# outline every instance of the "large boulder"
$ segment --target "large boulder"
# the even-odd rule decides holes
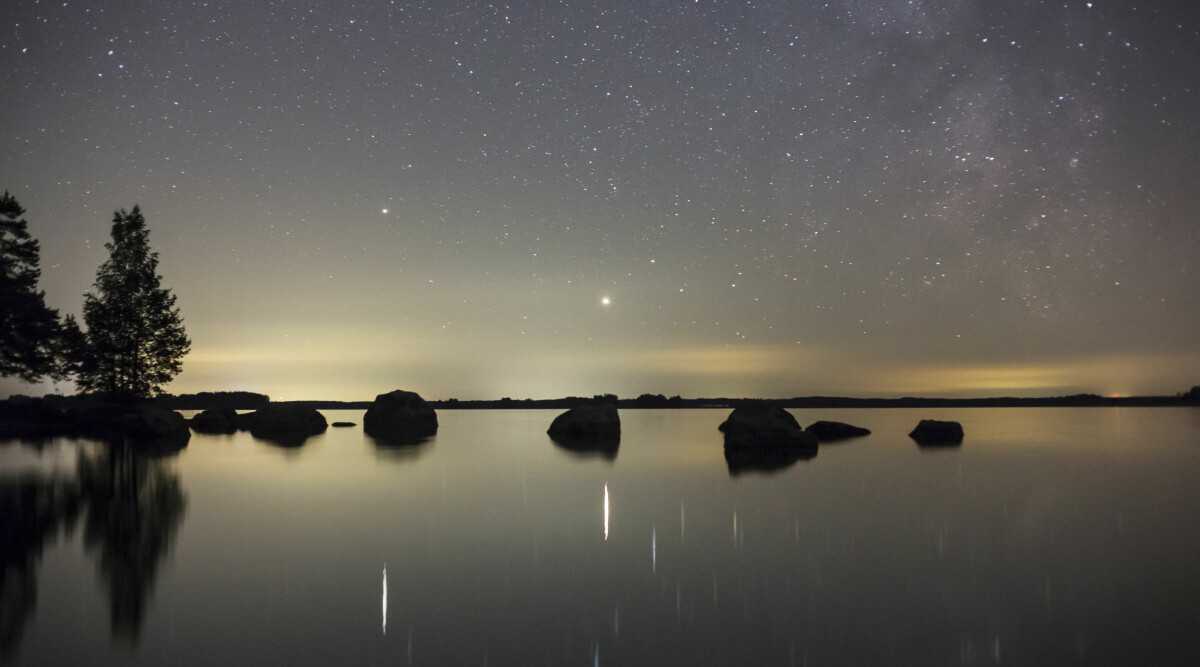
[[[719,428],[724,434],[725,448],[730,449],[739,449],[750,448],[754,449],[775,448],[814,449],[818,447],[818,439],[815,434],[805,431],[788,411],[773,403],[760,403],[736,408]]]
[[[196,414],[191,420],[191,428],[199,433],[214,434],[232,434],[238,430],[238,416],[236,411],[232,409],[209,409]]]
[[[871,431],[867,429],[836,421],[818,421],[808,426],[805,430],[815,435],[820,442],[839,440],[869,435]]]
[[[925,446],[953,446],[960,445],[964,438],[964,432],[961,424],[955,421],[921,420],[917,427],[908,435],[920,445]]]
[[[551,424],[547,432],[553,440],[568,443],[582,441],[611,441],[620,439],[621,429],[617,406],[611,403],[579,405],[557,416]]]
[[[164,452],[176,451],[187,445],[191,435],[187,420],[178,412],[147,407],[140,407],[119,417],[114,424],[116,431],[122,439],[145,450]]]
[[[814,458],[818,451],[818,440],[816,435],[803,429],[791,413],[776,404],[767,402],[747,405],[734,409],[727,419],[718,427],[724,434],[725,456],[731,477],[746,472],[775,472],[789,467],[799,460]]]
[[[322,433],[329,427],[325,418],[320,412],[312,408],[283,404],[270,404],[239,418],[240,426],[249,430],[254,437],[289,446],[301,444],[310,436]]]
[[[363,429],[366,434],[386,442],[416,442],[433,435],[437,432],[438,426],[436,411],[420,396],[415,392],[396,390],[385,394],[378,395],[363,417]]]

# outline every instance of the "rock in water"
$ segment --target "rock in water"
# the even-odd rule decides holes
[[[209,409],[196,414],[191,421],[191,428],[199,433],[212,434],[231,434],[237,431],[238,415],[234,409]]]
[[[284,404],[269,404],[254,412],[243,416],[239,421],[243,423],[254,437],[289,446],[302,444],[307,437],[322,433],[326,430],[328,425],[324,416],[314,409]]]
[[[964,438],[964,432],[961,424],[955,421],[921,420],[917,426],[909,435],[913,439],[921,446],[953,446],[960,445]]]
[[[736,408],[719,428],[724,434],[724,451],[730,474],[734,476],[746,472],[767,473],[786,469],[798,461],[815,457],[818,451],[818,439],[816,435],[801,428],[793,416],[783,408],[773,403],[759,403]]]
[[[438,428],[438,422],[435,410],[421,397],[415,392],[396,390],[389,393],[378,395],[372,405],[365,414],[363,420],[363,428],[365,433],[377,439],[395,442],[415,442],[435,434]]]
[[[116,423],[122,436],[129,442],[147,451],[172,452],[181,449],[187,445],[191,434],[187,421],[179,412],[142,407],[120,417]]]
[[[814,449],[818,447],[818,439],[816,435],[805,431],[791,414],[774,403],[761,403],[736,408],[719,428],[725,435],[725,447],[734,449],[753,448],[781,448]]]
[[[868,435],[872,432],[867,429],[836,421],[818,421],[807,427],[806,431],[814,434],[819,441],[829,441],[845,439]]]
[[[621,429],[617,407],[610,403],[595,405],[583,405],[572,408],[556,417],[548,429],[549,436],[558,441],[603,440],[610,441],[620,439]]]

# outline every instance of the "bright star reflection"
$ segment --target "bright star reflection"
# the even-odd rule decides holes
[[[609,535],[609,495],[606,483],[604,489],[604,501],[603,505],[604,523],[604,539],[607,540]]]
[[[602,297],[601,300],[601,304],[606,306],[610,305],[611,301],[609,297]]]

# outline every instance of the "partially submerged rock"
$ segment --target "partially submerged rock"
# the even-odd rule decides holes
[[[559,442],[600,441],[619,440],[621,430],[617,407],[610,403],[582,405],[570,409],[555,418],[547,431],[551,438]]]
[[[768,402],[743,406],[735,409],[719,428],[724,434],[725,455],[730,474],[735,475],[748,471],[771,472],[785,469],[800,460],[814,458],[818,451],[818,437],[802,428],[791,413],[776,404]]]
[[[724,434],[725,447],[736,449],[751,448],[755,449],[776,448],[815,449],[818,445],[818,439],[816,435],[801,428],[793,415],[783,408],[773,403],[763,403],[744,406],[734,409],[726,421],[718,427]]]
[[[913,439],[921,446],[956,446],[961,444],[964,438],[964,432],[961,424],[955,421],[921,420],[917,426],[909,435]]]
[[[436,412],[421,396],[414,392],[398,390],[378,395],[363,417],[363,428],[365,433],[379,440],[398,443],[417,442],[435,434],[438,428]]]
[[[252,413],[239,417],[239,428],[249,430],[254,437],[289,446],[300,445],[310,436],[322,433],[327,429],[327,421],[321,413],[312,408],[283,404],[270,404]]]
[[[191,435],[187,420],[178,412],[146,407],[140,407],[131,412],[124,413],[115,422],[115,434],[120,440],[141,448],[161,452],[171,452],[185,447]]]
[[[818,421],[808,426],[805,430],[815,435],[820,442],[839,440],[869,435],[871,431],[864,428],[837,421]]]
[[[196,414],[191,420],[191,428],[199,433],[212,434],[232,434],[238,430],[238,413],[232,409],[209,409]]]

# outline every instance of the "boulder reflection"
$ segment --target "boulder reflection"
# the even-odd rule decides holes
[[[576,438],[551,436],[551,440],[558,449],[567,453],[573,458],[584,459],[599,458],[610,462],[615,461],[619,450],[620,438]]]
[[[83,540],[86,551],[96,555],[100,577],[110,601],[112,638],[136,644],[159,564],[168,552],[185,512],[186,502],[178,474],[164,465],[163,460],[139,454],[127,447],[110,446],[91,456],[79,453],[76,478],[30,472],[15,478],[0,478],[0,657],[14,654],[37,605],[37,565],[46,544],[56,538],[60,530],[69,533],[83,515]]]
[[[817,454],[817,448],[792,448],[770,447],[759,449],[737,449],[725,447],[725,456],[730,476],[734,477],[747,473],[774,473],[787,469],[799,461],[813,459]]]

